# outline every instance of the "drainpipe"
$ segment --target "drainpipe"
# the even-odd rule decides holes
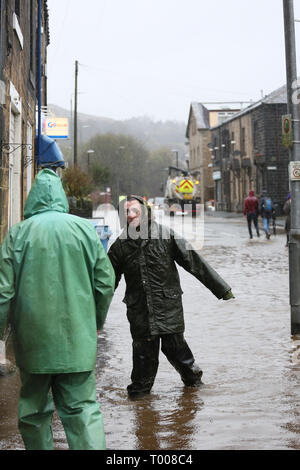
[[[38,97],[38,125],[37,144],[37,148],[36,152],[37,158],[37,163],[39,166],[40,151],[41,143],[40,145],[41,137],[41,108],[42,102],[41,104],[42,99],[41,94],[41,34],[42,12],[42,0],[38,0],[38,24],[37,55],[37,64],[38,71],[37,69],[38,75],[37,79]]]

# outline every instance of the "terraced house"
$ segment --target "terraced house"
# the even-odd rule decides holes
[[[289,189],[288,172],[289,155],[287,150],[282,144],[282,117],[287,111],[287,105],[286,84],[255,103],[235,114],[221,124],[211,128],[211,155],[213,167],[213,175],[219,176],[215,181],[215,190],[216,208],[220,210],[239,212],[243,210],[243,203],[250,189],[254,189],[256,195],[260,196],[263,189],[267,190],[277,208],[277,213],[280,213]]]
[[[49,41],[49,29],[47,0],[4,0],[0,0],[0,242],[2,241],[9,227],[21,220],[26,196],[30,189],[36,169],[34,154],[34,139],[36,132],[36,113],[38,90],[41,89],[42,103],[45,107],[47,103],[47,81],[46,70],[47,48]],[[38,8],[40,1],[42,16],[41,25],[41,81],[38,80],[39,72],[37,59],[38,49]]]
[[[214,199],[215,186],[213,176],[213,166],[211,156],[211,150],[210,146],[211,138],[211,128],[221,123],[232,116],[240,110],[224,106],[218,108],[214,105],[212,108],[197,102],[192,102],[190,106],[189,115],[186,132],[187,143],[189,150],[189,167],[192,175],[199,180],[200,184],[201,203],[205,204],[208,201]]]

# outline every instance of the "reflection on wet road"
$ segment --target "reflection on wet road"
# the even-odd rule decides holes
[[[104,329],[99,338],[97,369],[97,388],[104,418],[108,449],[148,449],[152,450],[165,449],[300,449],[300,338],[290,337],[290,319],[288,273],[288,253],[285,247],[285,234],[279,234],[268,242],[264,238],[249,240],[245,221],[206,216],[204,230],[205,243],[200,253],[232,287],[236,299],[226,302],[217,299],[192,276],[179,267],[183,291],[186,329],[185,335],[197,361],[202,366],[204,385],[200,388],[185,388],[176,372],[161,353],[159,369],[152,393],[146,397],[129,401],[125,387],[130,383],[131,363],[131,340],[125,307],[122,301],[125,286],[123,281],[115,294]],[[18,383],[18,374],[12,377],[0,379],[0,449],[24,448],[16,425]],[[55,418],[54,437],[57,448],[66,449],[67,445],[64,433],[59,421]],[[175,227],[180,221],[176,218]]]

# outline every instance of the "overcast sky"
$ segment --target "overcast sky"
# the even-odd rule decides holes
[[[284,84],[286,80],[282,0],[76,0],[48,0],[50,25],[50,44],[48,48],[48,102],[70,109],[74,91],[74,78],[75,60],[79,60],[78,91],[78,111],[99,116],[122,119],[146,115],[155,120],[172,120],[187,121],[190,103],[194,101],[202,102],[213,101],[255,101],[261,98],[261,93],[267,94]],[[300,19],[300,0],[294,0],[295,18]],[[295,22],[296,39],[300,38],[300,22]],[[299,58],[300,43],[298,43],[297,57]]]

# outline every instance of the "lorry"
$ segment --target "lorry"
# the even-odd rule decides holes
[[[167,213],[171,216],[174,216],[176,212],[180,211],[182,215],[189,214],[195,217],[197,214],[197,204],[200,204],[201,200],[199,182],[195,177],[190,174],[189,170],[185,170],[177,167],[170,166],[168,169],[168,177],[166,182],[164,199],[165,205],[165,213]]]

